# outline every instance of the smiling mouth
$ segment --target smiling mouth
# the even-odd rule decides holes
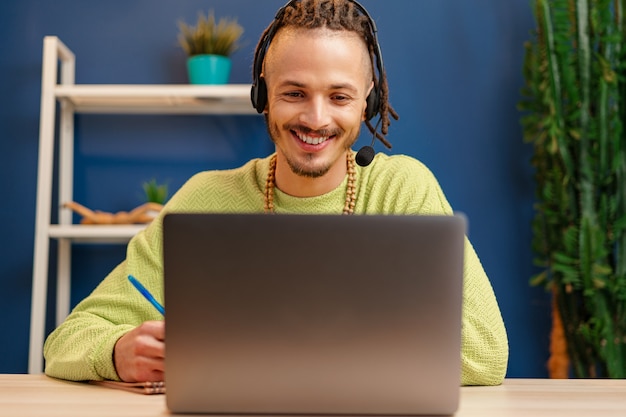
[[[313,136],[301,134],[297,132],[294,132],[296,136],[299,139],[303,142],[312,145],[317,145],[322,143],[329,139],[329,136]]]
[[[306,134],[292,129],[292,132],[298,139],[304,143],[311,145],[318,145],[325,142],[330,139],[335,137],[335,135],[316,135]]]

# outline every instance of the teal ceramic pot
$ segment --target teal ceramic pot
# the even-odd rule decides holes
[[[224,84],[228,83],[231,67],[231,60],[229,57],[217,55],[195,55],[188,58],[187,65],[189,80],[190,84]]]

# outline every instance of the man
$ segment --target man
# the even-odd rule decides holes
[[[387,83],[376,39],[374,24],[361,6],[350,0],[294,0],[281,9],[262,37],[256,52],[252,97],[254,106],[265,115],[269,134],[276,147],[275,154],[263,159],[256,159],[235,170],[206,172],[195,175],[170,199],[163,212],[182,211],[369,214],[376,213],[421,214],[451,214],[452,210],[432,173],[417,160],[404,156],[379,155],[359,161],[364,167],[355,165],[355,153],[350,149],[357,139],[362,121],[384,144],[390,116],[396,117],[387,100]],[[130,381],[164,380],[165,333],[162,318],[125,279],[129,274],[140,278],[153,294],[163,294],[161,216],[129,242],[126,259],[89,296],[78,305],[64,323],[49,336],[45,344],[46,374],[72,380],[107,379]],[[491,285],[470,243],[466,240],[462,349],[462,385],[498,385],[505,375],[508,355],[507,336]],[[379,115],[381,130],[379,134],[369,120]]]

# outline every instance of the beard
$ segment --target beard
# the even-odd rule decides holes
[[[331,168],[334,161],[329,161],[321,165],[315,165],[316,155],[310,153],[305,155],[303,160],[298,160],[282,148],[279,140],[281,131],[276,124],[271,121],[267,114],[265,115],[266,123],[266,128],[271,139],[277,147],[281,149],[288,165],[293,173],[299,176],[310,178],[318,178],[324,176]],[[306,134],[313,134],[321,136],[335,136],[337,140],[343,140],[344,150],[348,151],[357,140],[360,132],[359,128],[352,137],[342,137],[345,132],[341,129],[328,129],[314,130],[301,125],[286,124],[282,127],[284,131],[297,131]]]

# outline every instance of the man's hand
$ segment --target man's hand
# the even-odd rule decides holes
[[[114,350],[114,364],[119,377],[122,381],[131,382],[160,381],[164,381],[165,333],[165,325],[164,321],[147,321],[142,324],[120,338],[115,345]]]

